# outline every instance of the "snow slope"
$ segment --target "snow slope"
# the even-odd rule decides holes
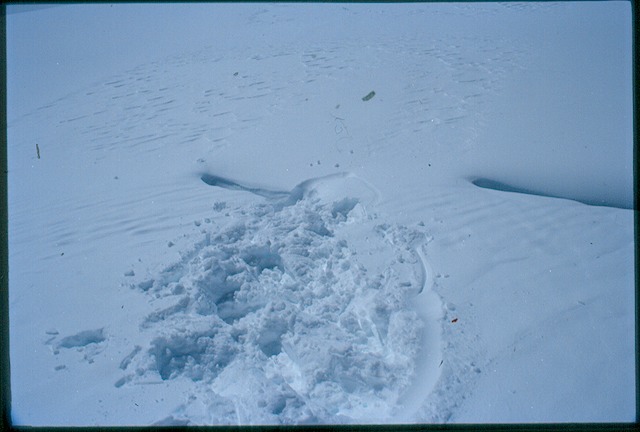
[[[13,420],[18,425],[69,425],[504,422],[626,421],[635,420],[634,303],[630,25],[630,9],[624,2],[572,4],[237,5],[67,6],[7,15],[8,106],[10,319]],[[193,23],[192,32],[171,28],[155,45],[133,36],[139,59],[119,54],[121,40],[92,39],[70,51],[66,32],[44,49],[37,46],[66,14],[73,18],[74,45],[100,16],[100,26],[131,36],[156,34],[135,18]],[[32,86],[18,71],[28,66],[20,37],[36,21],[40,32],[29,43],[48,51],[40,66],[64,52],[63,70]]]

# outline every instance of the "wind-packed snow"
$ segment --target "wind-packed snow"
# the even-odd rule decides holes
[[[36,10],[7,7],[9,260],[12,417],[20,425],[146,425],[379,423],[576,422],[635,421],[634,264],[632,171],[631,10],[627,3],[443,4],[308,4],[73,5]]]

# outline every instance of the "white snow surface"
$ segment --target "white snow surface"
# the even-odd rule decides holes
[[[634,256],[632,173],[631,10],[628,3],[418,4],[306,4],[73,5],[36,10],[7,6],[10,343],[13,422],[22,425],[150,425],[373,423],[587,422],[635,421]]]

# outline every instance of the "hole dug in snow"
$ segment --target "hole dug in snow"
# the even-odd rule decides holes
[[[414,273],[409,262],[382,263],[375,269],[367,270],[343,234],[356,222],[363,223],[382,247],[407,249],[403,238],[416,239],[419,234],[397,232],[397,246],[384,239],[403,227],[386,226],[384,230],[375,229],[376,222],[367,216],[360,197],[339,196],[336,178],[328,185],[307,183],[300,200],[288,206],[273,206],[266,202],[228,211],[238,222],[208,235],[211,240],[196,245],[195,250],[170,268],[177,277],[155,276],[154,291],[166,297],[174,296],[172,288],[176,283],[184,288],[176,305],[157,312],[144,330],[152,334],[150,348],[130,361],[141,369],[156,373],[165,381],[181,376],[207,383],[207,389],[223,397],[232,397],[235,404],[249,404],[242,410],[256,421],[272,421],[270,416],[284,416],[293,423],[313,418],[321,422],[345,422],[349,418],[381,418],[390,413],[392,403],[412,382],[415,360],[421,341],[422,323],[410,307],[410,293],[417,291],[405,287],[421,283],[418,279],[406,281]],[[247,399],[246,388],[255,386],[258,381],[264,388],[264,398]],[[379,255],[385,260],[400,252]],[[321,186],[322,193],[315,193],[314,185]],[[387,269],[385,275],[378,274],[378,268]]]
[[[152,342],[152,346],[149,352],[155,359],[155,367],[163,380],[170,379],[180,374],[185,375],[195,381],[200,380],[207,374],[216,374],[233,360],[237,352],[237,347],[229,332],[222,329],[203,333],[196,332],[157,338]]]

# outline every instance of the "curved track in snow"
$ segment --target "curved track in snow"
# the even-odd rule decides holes
[[[425,421],[419,414],[422,407],[435,387],[441,374],[442,348],[441,344],[442,334],[442,302],[437,293],[433,290],[434,284],[433,271],[424,253],[424,242],[415,245],[413,250],[419,259],[419,266],[421,274],[418,293],[412,300],[413,309],[418,313],[425,325],[422,336],[422,351],[416,363],[415,378],[414,384],[410,387],[400,400],[399,420],[409,423]]]

